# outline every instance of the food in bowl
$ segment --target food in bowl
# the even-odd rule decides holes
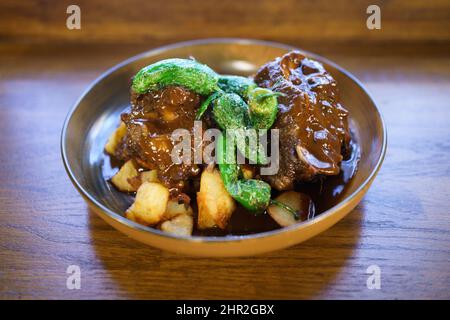
[[[130,95],[131,105],[121,116],[119,127],[111,135],[105,147],[106,152],[119,169],[112,177],[106,177],[119,191],[135,194],[135,201],[125,213],[127,218],[141,224],[182,236],[196,235],[211,236],[252,234],[284,227],[310,219],[336,204],[357,167],[359,149],[351,134],[347,110],[340,104],[338,84],[320,63],[304,56],[295,50],[263,65],[252,78],[235,75],[223,75],[192,59],[169,59],[160,61],[143,68],[133,78]],[[173,132],[188,134],[182,149]],[[213,154],[212,161],[203,161],[207,149]],[[182,155],[183,161],[174,161],[174,154]]]

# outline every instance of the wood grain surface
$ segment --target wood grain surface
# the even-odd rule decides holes
[[[135,20],[121,19],[119,1],[108,1],[108,5],[101,5],[99,1],[78,1],[83,5],[97,10],[98,15],[85,10],[86,28],[69,34],[65,26],[65,2],[34,1],[20,2],[4,0],[0,6],[0,227],[0,299],[43,299],[206,298],[369,299],[450,298],[450,85],[449,28],[442,29],[449,21],[448,1],[436,1],[433,6],[417,1],[386,1],[382,5],[394,7],[394,11],[385,10],[387,33],[373,36],[375,42],[364,46],[367,30],[359,29],[355,11],[368,1],[343,1],[337,15],[348,13],[348,22],[338,22],[331,9],[319,1],[319,10],[312,10],[314,18],[305,13],[282,15],[290,8],[309,9],[303,2],[288,1],[278,8],[271,2],[240,1],[226,7],[234,14],[242,17],[243,25],[235,26],[236,20],[220,13],[222,4],[195,7],[196,1],[186,1],[192,11],[191,25],[186,25],[183,15],[191,12],[176,2],[163,6],[161,1],[151,1],[142,9],[150,15],[144,19],[135,3],[122,10],[124,15]],[[110,227],[90,211],[67,177],[61,160],[59,141],[63,121],[70,107],[93,80],[108,68],[128,57],[161,44],[181,39],[224,35],[253,37],[283,41],[326,56],[356,75],[371,92],[382,112],[388,128],[388,151],[383,167],[367,195],[354,211],[331,229],[304,243],[288,249],[255,257],[223,259],[191,258],[160,251],[132,240]],[[68,290],[66,269],[70,264],[81,267],[81,290]],[[368,290],[366,268],[377,264],[381,269],[381,290]],[[323,34],[319,41],[308,33],[322,17]],[[403,28],[408,19],[415,20],[422,29],[407,30]],[[303,19],[310,22],[301,25],[306,29],[298,33],[291,30]],[[174,12],[171,22],[165,21],[166,11]],[[409,4],[413,7],[407,14],[403,9]],[[273,10],[279,15],[271,16],[264,15]],[[131,28],[137,37],[130,41]],[[245,14],[250,8],[259,14]],[[62,8],[62,16],[55,13]],[[274,30],[263,25],[279,28]]]
[[[205,259],[181,257],[145,246],[120,234],[91,213],[66,176],[60,156],[59,141],[61,126],[70,106],[92,80],[108,67],[146,48],[63,48],[3,46],[1,54],[0,111],[0,297],[5,298],[420,298],[450,298],[450,168],[450,57],[428,54],[404,58],[341,50],[318,50],[353,72],[372,92],[385,118],[389,132],[389,147],[385,162],[374,184],[361,204],[346,218],[331,229],[315,238],[292,248],[257,257],[229,259]],[[71,264],[80,265],[82,274],[82,290],[66,290],[66,268]],[[380,265],[382,273],[382,290],[367,290],[365,269],[372,264]]]
[[[382,1],[362,0],[340,0],[336,1],[322,0],[247,0],[243,1],[229,0],[155,0],[148,1],[132,0],[125,1],[121,0],[62,0],[58,1],[44,0],[1,0],[0,5],[0,37],[11,41],[48,42],[97,43],[135,43],[141,41],[158,41],[169,42],[197,38],[222,37],[243,37],[286,42],[319,40],[371,42],[376,41],[450,41],[450,2],[446,0],[425,1],[421,0],[398,0]],[[366,8],[372,4],[380,5],[382,20],[382,29],[374,31],[366,28]],[[81,30],[68,31],[65,22],[67,17],[66,8],[71,4],[77,4],[81,10]]]

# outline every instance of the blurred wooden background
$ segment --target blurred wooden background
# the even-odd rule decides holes
[[[450,1],[399,1],[345,0],[325,1],[209,0],[91,1],[0,0],[0,299],[44,299],[156,298],[305,299],[311,298],[358,299],[450,298],[450,142]],[[142,245],[116,231],[93,214],[72,185],[63,168],[59,147],[61,127],[69,109],[91,82],[107,69],[129,57],[155,47],[183,40],[209,37],[233,37],[252,38],[282,42],[321,54],[341,65],[360,79],[372,94],[384,117],[388,128],[388,151],[379,175],[358,207],[334,227],[306,242],[288,249],[256,257],[229,259],[196,259],[179,256]],[[66,8],[70,3],[81,6],[81,30],[67,30],[66,25]],[[381,30],[368,30],[366,9],[369,4],[378,4],[381,9]],[[82,279],[81,290],[66,289],[67,266],[80,265]],[[366,268],[374,264],[381,267],[381,290],[368,290]]]
[[[213,37],[238,37],[280,41],[297,44],[304,42],[324,41],[369,43],[380,42],[409,42],[414,41],[437,42],[445,42],[450,40],[450,0],[425,1],[417,0],[408,1],[402,0],[379,1],[365,0],[314,1],[302,0],[275,1],[271,0],[247,0],[243,1],[223,0],[170,0],[132,1],[114,0],[105,1],[95,0],[64,0],[60,1],[40,0],[17,1],[13,0],[1,0],[0,5],[0,38],[4,41],[36,43],[128,43],[154,43]],[[77,4],[81,8],[82,30],[72,31],[66,28],[66,7],[71,4]],[[366,8],[371,4],[377,4],[381,7],[382,30],[368,30],[366,26]]]

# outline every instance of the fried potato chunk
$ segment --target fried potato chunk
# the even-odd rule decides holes
[[[130,183],[130,179],[137,177],[139,173],[138,172],[132,160],[130,160],[125,163],[115,175],[111,178],[111,182],[121,191],[129,192],[133,192],[137,190],[137,189],[134,185]]]
[[[177,200],[171,200],[168,201],[165,213],[164,214],[164,219],[170,220],[178,216],[184,215],[193,216],[193,212],[192,207],[183,203],[179,204]]]
[[[122,139],[126,134],[126,126],[124,122],[121,122],[119,127],[112,133],[107,142],[105,146],[105,151],[109,154],[113,156],[118,145]]]
[[[142,182],[159,182],[158,176],[157,174],[157,170],[151,170],[149,171],[144,171],[140,173],[140,178]]]
[[[160,222],[162,219],[166,210],[169,197],[169,190],[161,184],[153,182],[144,182],[137,191],[135,201],[126,213],[126,217],[136,222],[146,225],[154,225]]]
[[[138,172],[138,175],[127,180],[133,190],[134,191],[135,191],[145,182],[160,182],[157,176],[157,170],[149,170],[151,171],[146,171]]]
[[[283,193],[274,199],[286,205],[295,210],[298,214],[300,219],[296,220],[292,212],[287,211],[287,210],[276,205],[272,203],[267,209],[269,214],[280,226],[284,227],[289,226],[301,221],[305,220],[310,210],[314,210],[313,204],[311,198],[305,194],[293,191],[289,191]]]
[[[183,214],[177,216],[170,220],[166,221],[161,224],[160,228],[162,231],[181,236],[188,236],[192,234],[193,228],[193,218],[191,215]]]
[[[202,174],[200,184],[200,190],[197,194],[198,212],[198,229],[204,229],[218,227],[222,229],[226,228],[228,221],[236,207],[234,200],[227,191],[221,178],[219,171],[216,169],[205,169]]]
[[[240,167],[242,172],[243,178],[246,180],[253,179],[254,175],[254,172],[252,168],[248,166],[244,165],[241,165]]]

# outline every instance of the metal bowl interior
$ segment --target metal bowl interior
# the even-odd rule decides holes
[[[335,64],[319,56],[300,50],[304,54],[321,62],[337,81],[340,89],[342,103],[349,110],[354,134],[361,150],[360,160],[358,170],[347,188],[340,203],[313,219],[290,227],[253,235],[220,237],[180,237],[167,234],[135,223],[125,218],[123,214],[133,200],[130,196],[117,191],[104,179],[104,171],[108,169],[103,150],[105,144],[109,136],[118,125],[120,113],[129,105],[129,90],[132,76],[141,68],[158,60],[175,57],[192,57],[210,66],[220,73],[249,75],[255,72],[259,66],[296,48],[280,44],[250,40],[222,39],[207,40],[186,42],[164,47],[147,52],[127,60],[107,71],[93,83],[75,104],[67,118],[62,131],[61,148],[64,165],[74,185],[96,213],[115,228],[140,241],[162,249],[190,255],[207,256],[240,256],[257,254],[287,247],[303,241],[325,230],[341,219],[357,205],[369,187],[382,163],[386,148],[386,130],[381,116],[375,104],[363,86],[349,73]]]

